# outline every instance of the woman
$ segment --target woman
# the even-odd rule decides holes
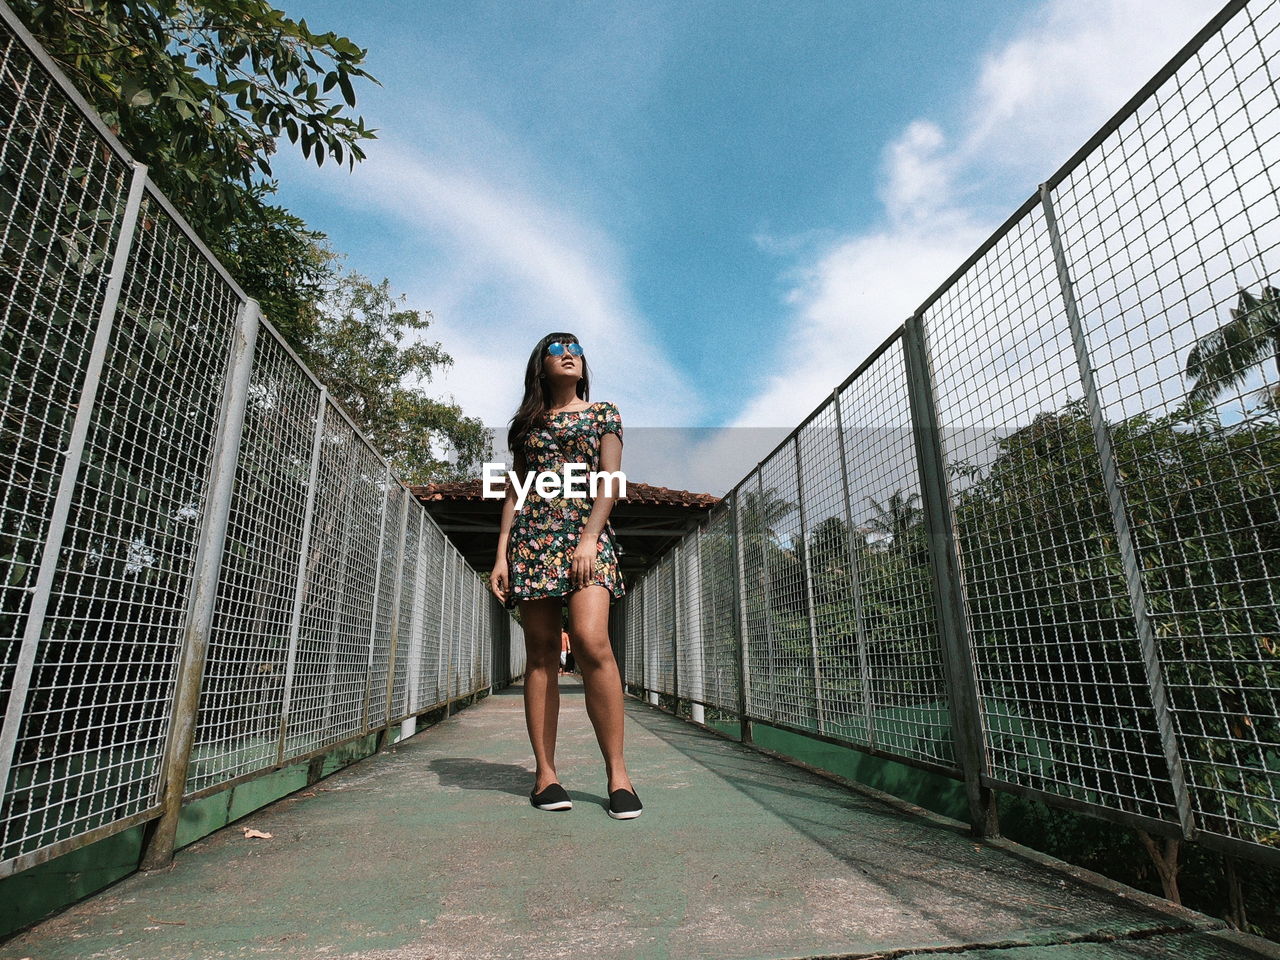
[[[609,815],[615,819],[635,819],[643,811],[623,761],[624,716],[621,679],[607,633],[610,600],[625,593],[618,570],[616,542],[608,518],[615,499],[606,486],[585,501],[559,495],[543,499],[532,486],[518,514],[514,485],[509,485],[502,515],[497,553],[490,579],[491,591],[509,608],[519,603],[527,653],[524,698],[526,721],[537,767],[530,804],[542,810],[570,810],[573,802],[558,781],[554,759],[559,709],[558,677],[562,608],[567,605],[574,657],[584,679],[586,706],[606,764]],[[560,472],[565,463],[586,463],[588,471],[620,471],[623,428],[617,407],[607,402],[589,403],[589,377],[583,350],[573,333],[554,333],[541,338],[526,367],[524,399],[511,421],[508,437],[516,477],[526,484],[530,473]]]

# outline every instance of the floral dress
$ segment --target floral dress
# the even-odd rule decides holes
[[[604,434],[612,432],[622,439],[622,420],[614,403],[597,402],[580,411],[564,411],[549,415],[545,423],[531,431],[524,441],[524,457],[527,470],[560,473],[565,463],[586,463],[587,479],[583,482],[578,471],[574,486],[585,487],[588,495],[582,499],[559,496],[543,499],[532,485],[521,509],[514,516],[508,544],[508,563],[510,586],[507,608],[514,608],[520,599],[559,597],[565,604],[574,588],[570,580],[572,552],[592,509],[589,472],[599,470],[599,444]],[[624,596],[625,589],[618,567],[619,552],[612,526],[608,522],[600,535],[592,583],[604,585],[613,598]]]

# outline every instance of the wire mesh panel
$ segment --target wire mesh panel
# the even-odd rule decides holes
[[[421,612],[419,598],[419,586],[420,544],[424,511],[420,504],[411,499],[406,520],[403,562],[400,573],[401,587],[399,625],[397,642],[396,669],[392,695],[393,719],[400,720],[413,711],[409,701],[411,681],[415,681],[421,643]]]
[[[367,678],[365,730],[381,728],[387,721],[387,684],[390,661],[391,628],[395,600],[399,533],[405,510],[412,506],[406,491],[400,484],[388,479],[383,487],[384,519],[381,525],[377,595],[375,599],[373,621],[370,626],[369,672]]]
[[[304,584],[305,596],[298,634],[284,750],[285,758],[305,754],[340,736],[357,733],[367,680],[370,623],[373,616],[377,538],[385,494],[385,468],[334,405],[326,404],[310,548]],[[399,526],[388,528],[397,537]]]
[[[642,605],[641,594],[647,581],[647,577],[640,579],[633,590],[629,590],[623,600],[624,620],[623,645],[623,661],[624,683],[638,687],[643,686],[643,638],[644,626],[642,618]]]
[[[91,125],[58,93],[56,86],[4,25],[0,23],[0,114],[6,119],[0,149],[0,307],[4,317],[3,340],[0,344],[0,400],[6,413],[2,427],[5,458],[0,587],[3,596],[0,653],[0,696],[8,697],[33,586],[48,530],[61,470],[107,286],[108,274],[129,188],[130,167],[102,145]]]
[[[867,743],[888,752],[953,768],[955,762],[919,477],[910,418],[902,343],[899,337],[840,392],[849,519],[852,529],[848,605],[854,606],[854,632],[860,607],[863,651],[854,646],[864,678],[862,724]],[[857,705],[846,700],[835,715],[857,718]],[[857,722],[846,719],[856,736]]]
[[[170,217],[149,198],[145,202],[105,361],[21,724],[8,794],[2,860],[152,808],[185,620],[211,450],[219,427],[222,387],[238,305],[234,292]]]
[[[672,578],[674,555],[673,551],[668,551],[655,566],[654,588],[650,596],[652,603],[652,626],[650,655],[653,668],[650,678],[649,689],[671,695],[674,691],[674,630],[675,626],[674,585]]]
[[[1280,4],[1253,4],[1233,18],[1064,179],[1053,195],[1105,424],[1111,436],[1145,596],[1200,830],[1280,846],[1280,460],[1280,144],[1280,108],[1275,65],[1280,58]]]
[[[443,615],[441,573],[444,561],[444,537],[429,515],[424,515],[422,524],[421,561],[418,566],[419,584],[417,594],[421,607],[421,637],[419,653],[418,684],[412,695],[412,710],[416,712],[440,703],[441,643],[441,626]],[[495,628],[502,627],[500,621]]]
[[[731,512],[723,503],[711,511],[709,521],[700,536],[699,592],[702,598],[699,629],[703,654],[703,676],[704,702],[735,712],[738,708],[739,660],[740,639],[737,631],[734,550]]]
[[[634,664],[634,682],[641,687],[647,689],[650,680],[649,675],[650,669],[648,652],[650,648],[649,635],[649,597],[648,578],[646,578],[643,590],[637,595],[638,605],[636,611],[636,643],[632,656]]]
[[[861,743],[867,743],[865,667],[866,653],[858,616],[860,607],[852,551],[856,535],[850,528],[845,492],[848,485],[841,453],[843,440],[835,401],[826,403],[819,414],[807,423],[798,434],[799,468],[804,497],[806,541],[798,547],[806,563],[811,582],[826,735]],[[871,411],[864,409],[859,413],[864,417]]]
[[[702,600],[698,550],[699,538],[695,532],[684,539],[674,552],[677,591],[675,649],[677,687],[680,697],[698,702],[705,702],[704,655],[701,621]]]
[[[761,544],[766,601],[761,612],[771,647],[770,666],[773,672],[768,692],[769,711],[777,722],[807,730],[817,730],[815,684],[802,553],[799,505],[794,446],[787,442],[761,465],[756,515],[761,524]]]
[[[391,722],[398,722],[407,715],[408,664],[416,658],[414,612],[416,603],[415,590],[417,585],[418,541],[420,537],[423,510],[417,502],[410,496],[404,526],[401,566],[396,575],[399,583],[400,591],[397,613],[397,631],[394,655],[394,669],[389,714]]]
[[[975,665],[985,714],[992,775],[1009,783],[1150,816],[1169,817],[1172,798],[1102,479],[1098,451],[1083,404],[1075,352],[1065,318],[1043,215],[1037,207],[1008,231],[926,314],[939,420],[953,500]]]
[[[451,696],[456,698],[462,695],[466,680],[466,657],[467,649],[464,640],[464,626],[466,622],[463,609],[465,599],[464,566],[461,556],[455,548],[450,551],[452,606],[450,643],[452,651],[452,679]]]
[[[462,574],[462,643],[466,650],[465,657],[467,666],[463,681],[463,694],[469,694],[476,689],[476,675],[480,659],[477,655],[476,642],[476,580],[469,567],[464,567]]]
[[[186,789],[190,794],[275,763],[299,552],[301,547],[319,388],[295,361],[271,328],[264,327],[256,348],[212,628],[207,651],[196,730]]]
[[[9,701],[40,559],[49,533],[55,497],[106,290],[111,260],[126,205],[131,168],[103,145],[94,130],[5,26],[0,24],[0,116],[5,117],[0,152],[0,304],[4,322],[0,353],[0,403],[3,407],[4,488],[0,566],[0,699],[15,718],[21,706]],[[55,839],[56,797],[35,782],[60,780],[67,772],[42,775],[19,767],[39,755],[66,766],[77,745],[49,742],[42,746],[28,742],[17,757],[0,815],[0,861]],[[39,835],[24,843],[27,829]]]
[[[736,532],[739,546],[740,586],[745,613],[743,627],[746,639],[749,683],[748,704],[750,718],[773,719],[776,700],[774,696],[774,647],[769,613],[770,607],[769,588],[766,564],[767,519],[764,495],[757,472],[742,482],[735,495],[739,500]]]
[[[387,493],[387,467],[332,405],[322,414],[319,480],[309,482],[320,388],[267,324],[235,376],[248,376],[248,391],[228,398],[228,361],[257,312],[114,140],[25,36],[13,32],[7,10],[0,18],[0,307],[5,317],[0,359],[5,466],[0,574],[0,689],[5,719],[0,741],[0,874],[7,874],[156,815],[162,762],[186,741],[168,742],[175,678],[189,630],[209,633],[203,656],[189,659],[203,677],[185,793],[200,793],[275,764],[284,724],[291,757],[335,743],[385,718],[390,602],[394,565],[405,493]],[[507,626],[472,590],[468,653],[473,689],[492,675],[490,637]],[[244,401],[244,423],[225,531],[210,524],[227,502],[206,502],[222,484],[210,467],[219,437],[239,435],[238,402]],[[186,622],[193,598],[196,557],[221,547],[210,621]],[[420,570],[416,541],[406,560],[411,634],[425,640],[417,582],[439,583]],[[378,546],[386,506],[396,512],[383,548]],[[219,471],[229,465],[230,447],[220,451]],[[419,509],[408,536],[422,532]],[[294,612],[302,620],[294,643]]]
[[[451,687],[451,627],[454,601],[452,585],[452,566],[449,560],[451,546],[441,533],[440,550],[440,618],[438,626],[438,669],[436,677],[434,702],[441,703],[449,699]]]

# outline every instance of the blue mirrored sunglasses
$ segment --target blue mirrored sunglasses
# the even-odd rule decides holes
[[[547,351],[548,355],[555,357],[563,356],[566,352],[571,356],[580,357],[584,356],[584,351],[581,345],[575,342],[565,343],[554,341],[548,344]]]

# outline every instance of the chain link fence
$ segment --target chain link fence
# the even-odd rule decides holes
[[[5,706],[0,741],[0,877],[179,808],[181,803],[303,759],[517,677],[524,672],[521,632],[417,501],[187,226],[6,8],[0,5],[0,300],[3,313],[3,531],[0,535],[0,698]]]
[[[723,717],[799,731],[964,779],[976,823],[995,788],[1280,864],[1280,283],[1280,190],[1280,2],[1232,2],[1001,228],[691,533],[629,593],[617,622],[627,685],[720,710]]]

